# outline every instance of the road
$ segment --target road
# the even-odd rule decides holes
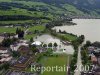
[[[81,47],[80,45],[78,49],[78,53],[77,64],[77,69],[75,70],[75,74],[73,75],[81,75],[81,71],[80,66],[82,66],[81,53]]]

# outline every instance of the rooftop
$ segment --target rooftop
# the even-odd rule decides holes
[[[25,69],[31,62],[31,57],[27,56],[22,56],[11,66],[15,69],[20,70],[21,69]]]

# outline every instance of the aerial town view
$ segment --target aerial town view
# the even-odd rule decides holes
[[[100,75],[100,24],[100,0],[0,0],[0,75]]]

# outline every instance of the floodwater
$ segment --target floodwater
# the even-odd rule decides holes
[[[90,40],[91,42],[100,41],[100,19],[74,19],[73,22],[78,24],[73,26],[72,25],[70,26],[65,25],[67,26],[57,26],[52,29],[57,29],[55,30],[59,31],[59,29],[63,31],[65,30],[66,32],[71,33],[72,33],[79,36],[80,35],[85,35],[85,40],[87,40],[85,41]]]
[[[56,52],[53,53],[60,53],[73,54],[74,52],[74,50],[72,46],[70,45],[68,46],[63,44],[60,39],[54,37],[48,34],[43,34],[43,35],[35,37],[34,40],[35,41],[39,41],[43,43],[48,45],[50,43],[54,44],[56,42],[58,46]],[[62,50],[63,48],[63,52]]]

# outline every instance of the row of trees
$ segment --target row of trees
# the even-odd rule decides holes
[[[0,16],[0,21],[10,21],[23,20],[33,20],[31,19],[35,20],[39,20],[42,19],[51,20],[51,19],[47,17],[42,17],[44,16],[40,17],[34,17],[22,15],[4,15]]]
[[[50,43],[48,45],[46,44],[43,45],[43,47],[48,47],[46,46],[50,47],[54,47],[52,46],[57,47],[59,45],[55,42],[54,44]]]
[[[70,65],[70,74],[73,75],[74,75],[74,72],[76,68],[78,65],[76,65],[77,61],[78,51],[79,44],[80,45],[84,42],[85,38],[84,35],[80,35],[82,36],[79,36],[76,40],[72,41],[72,45],[73,45],[75,51],[73,56],[72,57]]]
[[[71,59],[70,68],[70,75],[74,75],[74,72],[77,66],[76,64],[77,62],[78,50],[76,48],[75,51]]]
[[[11,20],[13,21],[16,20],[14,21],[19,20],[27,20],[34,19],[34,17],[27,16],[23,15],[2,15],[4,16],[0,16],[0,21],[11,21]]]

